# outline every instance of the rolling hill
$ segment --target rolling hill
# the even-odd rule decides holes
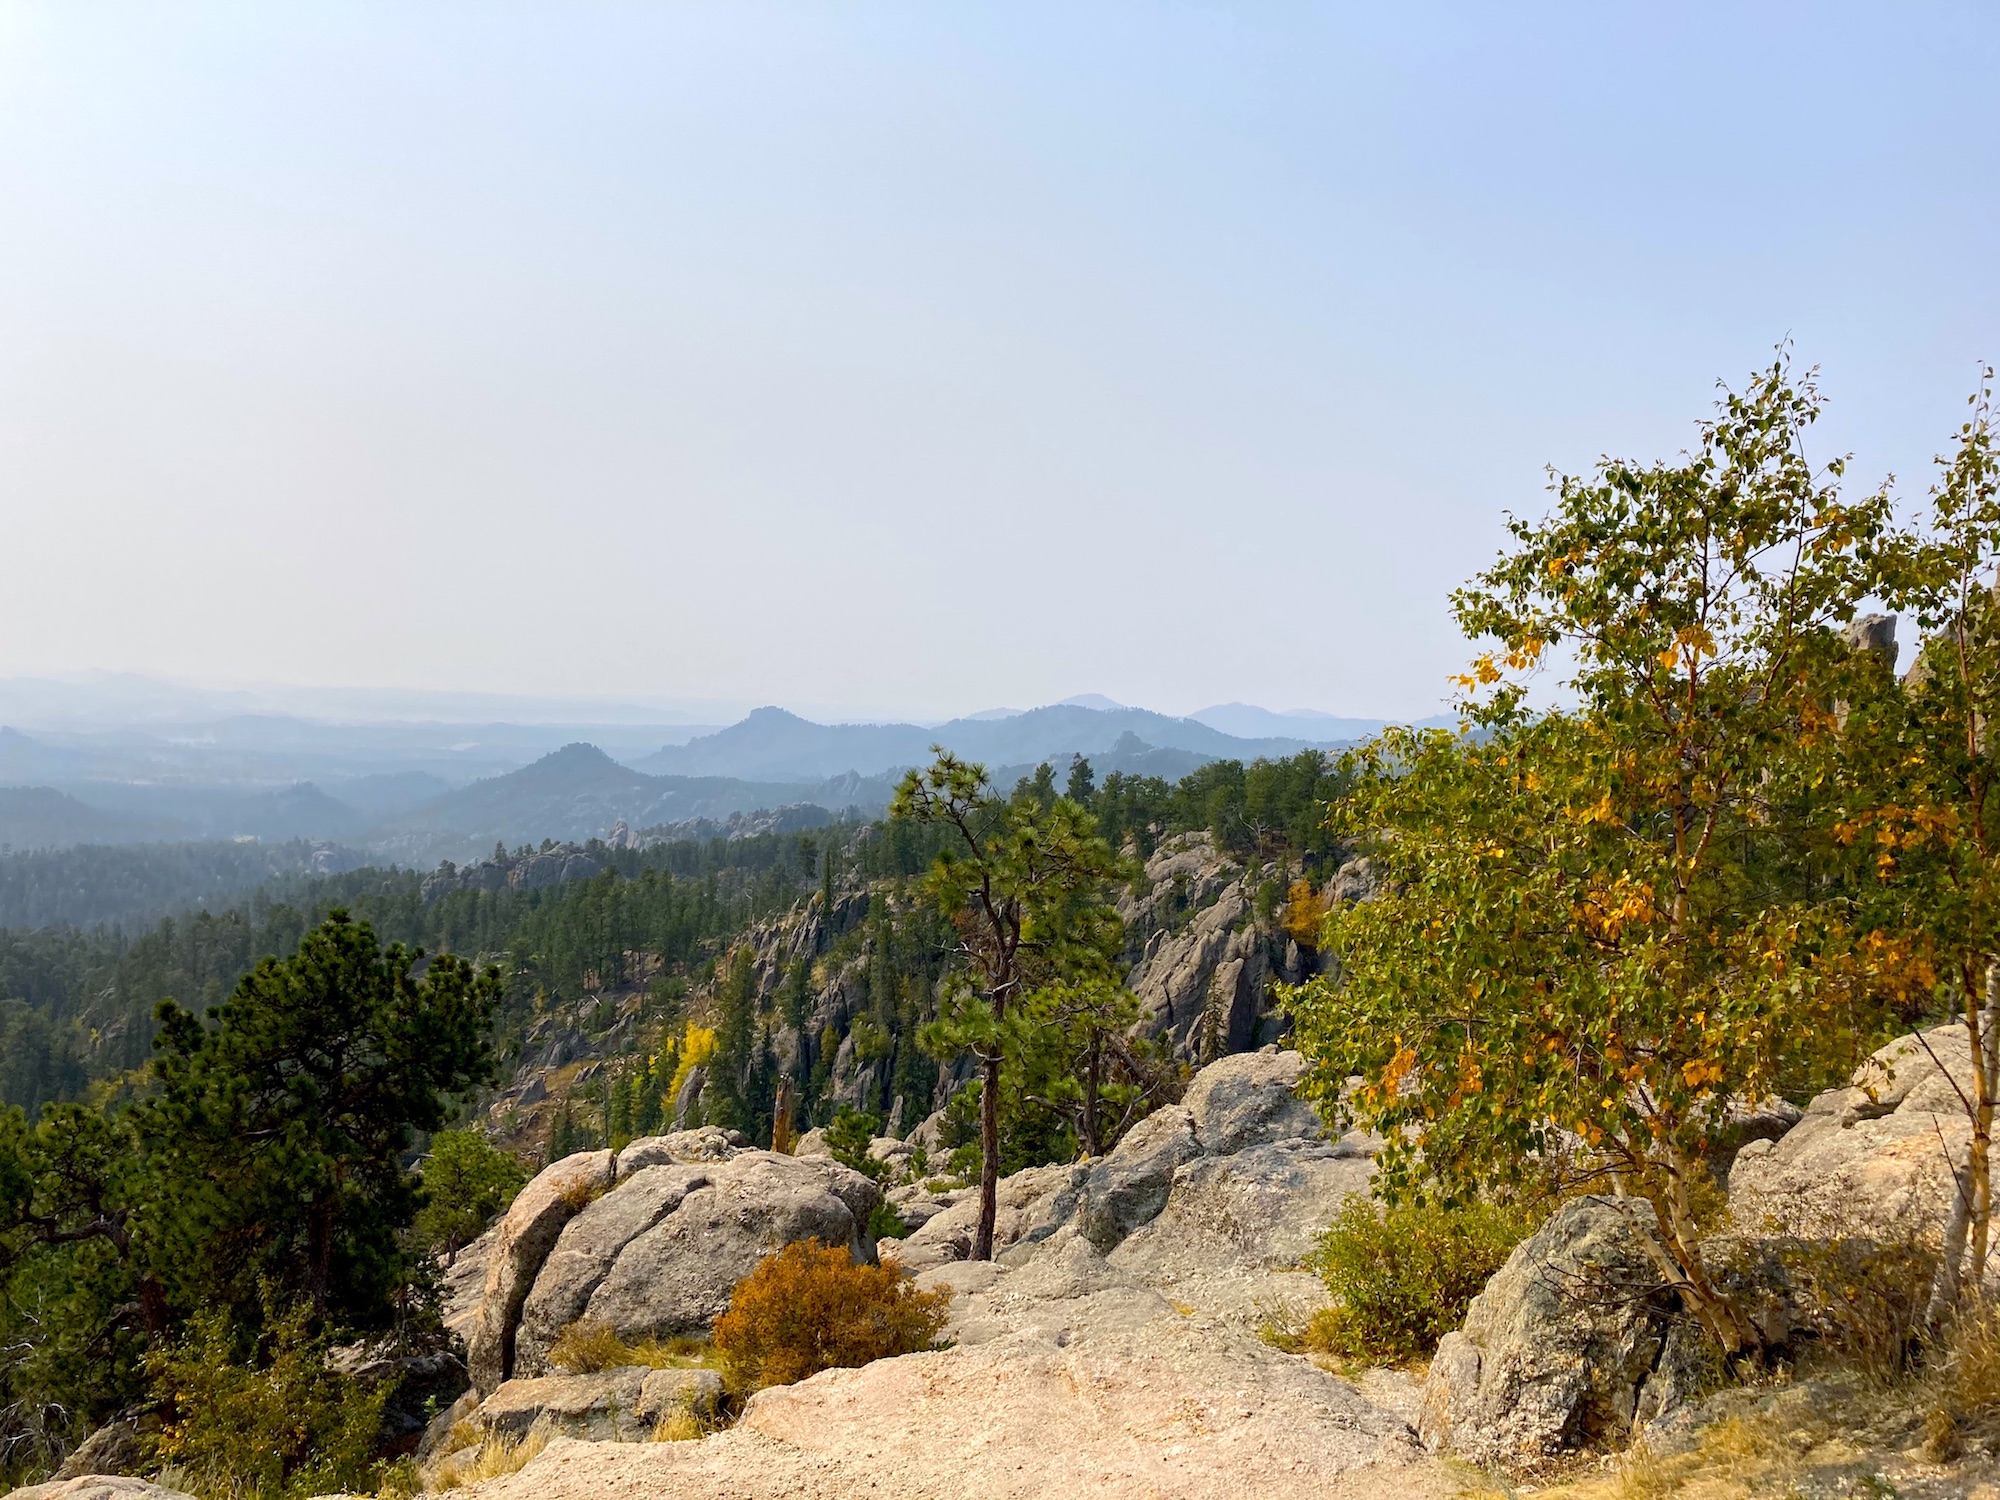
[[[161,837],[161,830],[156,826],[89,806],[51,787],[0,787],[0,848],[35,850],[63,847],[87,842],[101,844],[126,843]]]
[[[648,774],[620,764],[592,745],[577,743],[554,752],[516,771],[479,781],[435,799],[412,812],[369,831],[368,847],[411,859],[428,859],[441,849],[490,847],[495,841],[513,845],[550,838],[580,840],[603,836],[620,820],[633,829],[768,810],[796,804],[815,804],[837,813],[853,807],[868,815],[882,812],[892,787],[888,777],[866,778],[852,775],[786,782]]]
[[[934,743],[989,766],[1012,766],[1108,754],[1128,735],[1154,749],[1188,752],[1202,760],[1275,758],[1341,742],[1332,736],[1242,738],[1198,722],[1134,708],[1059,704],[998,718],[983,716],[959,719],[931,728],[913,724],[818,724],[776,707],[760,708],[735,725],[662,750],[631,764],[646,773],[802,781],[849,771],[878,775],[925,762]]]

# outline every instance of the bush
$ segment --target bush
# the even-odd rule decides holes
[[[867,1234],[873,1239],[904,1239],[912,1231],[891,1205],[885,1200],[881,1200],[872,1208],[866,1228]]]
[[[839,1106],[833,1119],[825,1128],[824,1135],[828,1149],[836,1160],[870,1178],[879,1180],[885,1174],[885,1163],[870,1157],[868,1152],[880,1122],[876,1116],[858,1111],[844,1103]]]
[[[308,1335],[308,1308],[303,1304],[274,1320],[255,1357],[240,1364],[227,1316],[219,1310],[195,1314],[184,1340],[148,1356],[148,1368],[165,1409],[177,1414],[160,1435],[157,1455],[198,1495],[236,1500],[279,1500],[344,1491],[372,1492],[378,1474],[374,1455],[392,1382],[383,1381],[366,1388],[344,1379],[327,1365],[325,1338]]]
[[[458,1250],[474,1239],[510,1203],[528,1177],[518,1160],[497,1148],[473,1130],[453,1130],[438,1134],[420,1168],[425,1200],[412,1226],[418,1244],[450,1262]]]
[[[1405,1360],[1429,1354],[1444,1335],[1460,1326],[1470,1302],[1534,1225],[1534,1216],[1518,1206],[1479,1203],[1456,1209],[1423,1204],[1386,1207],[1366,1197],[1351,1198],[1323,1235],[1311,1261],[1335,1303],[1315,1316],[1305,1335],[1307,1346],[1348,1357]]]
[[[881,1358],[935,1348],[947,1316],[948,1292],[923,1293],[894,1266],[855,1265],[847,1250],[809,1240],[793,1243],[765,1259],[736,1289],[729,1309],[715,1325],[713,1341],[734,1383],[746,1389],[791,1383],[829,1368],[856,1367]]]

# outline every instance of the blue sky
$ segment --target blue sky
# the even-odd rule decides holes
[[[1816,441],[1920,495],[1983,359],[2000,358],[2000,215],[1992,81],[2000,76],[2000,8],[1927,6],[503,5],[0,4],[0,675],[113,668],[186,677],[781,703],[808,710],[931,716],[1094,691],[1176,712],[1231,698],[1373,716],[1431,713],[1463,658],[1444,597],[1498,548],[1504,511],[1539,511],[1545,467],[1677,451],[1714,395],[1790,337],[1833,403]]]

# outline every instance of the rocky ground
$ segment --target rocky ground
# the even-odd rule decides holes
[[[1298,1260],[1348,1197],[1367,1190],[1377,1143],[1361,1134],[1334,1139],[1294,1093],[1302,1059],[1269,1047],[1214,1062],[1103,1159],[1027,1170],[1003,1181],[995,1260],[966,1260],[977,1205],[969,1193],[904,1182],[891,1195],[913,1232],[876,1245],[865,1231],[878,1186],[823,1155],[775,1156],[710,1129],[636,1141],[622,1153],[583,1153],[547,1169],[453,1270],[453,1321],[470,1347],[474,1389],[430,1426],[426,1458],[485,1436],[556,1435],[524,1468],[466,1486],[480,1500],[583,1500],[583,1496],[714,1497],[1144,1496],[1369,1496],[1373,1500],[1545,1490],[1579,1499],[1869,1495],[1997,1500],[2000,1434],[1965,1425],[1939,1436],[1932,1385],[1805,1362],[1759,1386],[1719,1390],[1690,1328],[1662,1298],[1641,1245],[1646,1211],[1626,1200],[1572,1198],[1515,1251],[1420,1378],[1380,1370],[1339,1375],[1267,1341],[1267,1328],[1296,1326],[1325,1296]],[[671,1413],[714,1423],[722,1388],[712,1370],[626,1368],[583,1377],[551,1373],[547,1350],[566,1322],[587,1315],[632,1340],[703,1329],[761,1255],[807,1234],[902,1262],[926,1288],[951,1290],[950,1346],[757,1392],[727,1430],[689,1441],[651,1441]],[[1749,1139],[1730,1166],[1730,1237],[1762,1255],[1832,1198],[1845,1226],[1935,1218],[1944,1192],[1939,1153],[1965,1134],[1948,1074],[1968,1059],[1949,1028],[1894,1045],[1805,1111],[1744,1111]],[[1775,1278],[1760,1316],[1804,1335],[1816,1313],[1799,1287]],[[115,1500],[93,1479],[24,1493],[35,1500]]]
[[[1315,1115],[1292,1094],[1301,1060],[1275,1049],[1225,1059],[1198,1074],[1183,1104],[1160,1111],[1101,1162],[1029,1170],[1006,1181],[995,1262],[963,1260],[977,1202],[955,1193],[909,1239],[880,1247],[916,1271],[922,1286],[952,1289],[951,1348],[834,1372],[755,1394],[732,1429],[698,1442],[648,1444],[559,1439],[517,1474],[472,1487],[484,1497],[650,1494],[682,1496],[1030,1496],[1065,1491],[1102,1496],[1430,1496],[1457,1492],[1459,1472],[1428,1457],[1408,1419],[1410,1390],[1382,1380],[1372,1392],[1264,1341],[1259,1328],[1274,1319],[1292,1322],[1324,1298],[1316,1279],[1295,1270],[1300,1255],[1348,1194],[1366,1190],[1374,1144],[1366,1139],[1327,1140]],[[531,1188],[491,1245],[482,1311],[488,1344],[512,1296],[524,1237],[550,1193]],[[559,1234],[522,1305],[546,1298],[546,1278],[570,1285],[588,1217],[638,1222],[618,1201],[639,1194],[650,1168],[625,1176]],[[736,1218],[782,1235],[783,1214],[747,1209]],[[739,1151],[724,1169],[765,1168],[768,1153]],[[840,1174],[834,1163],[801,1158],[792,1170]],[[507,1399],[516,1379],[496,1385],[485,1406]]]

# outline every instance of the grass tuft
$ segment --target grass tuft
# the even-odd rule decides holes
[[[627,1342],[605,1323],[592,1319],[581,1319],[565,1328],[549,1350],[550,1363],[566,1374],[584,1374],[622,1367],[640,1366],[657,1369],[708,1367],[716,1362],[707,1341],[683,1337],[661,1340],[650,1338]]]
[[[551,1437],[550,1431],[539,1423],[524,1436],[517,1438],[501,1434],[488,1434],[476,1449],[454,1456],[442,1466],[433,1487],[441,1491],[498,1478],[517,1472],[547,1447]]]

